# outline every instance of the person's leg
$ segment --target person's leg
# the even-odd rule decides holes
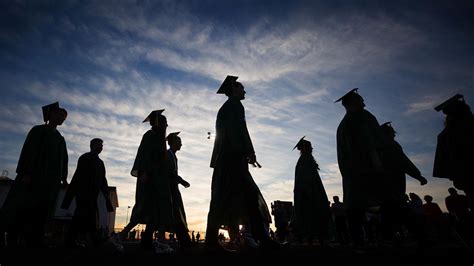
[[[68,247],[74,247],[76,243],[76,241],[78,237],[78,231],[77,218],[78,217],[74,216],[73,217],[70,224],[69,229],[65,238],[65,246]]]
[[[364,216],[365,215],[364,210],[358,209],[353,209],[348,211],[348,222],[349,232],[352,239],[354,246],[358,246],[363,244],[363,237],[364,231],[363,232]]]
[[[205,242],[208,245],[213,245],[218,243],[218,236],[219,226],[215,220],[213,211],[211,209],[208,214],[207,227],[206,229]]]
[[[150,224],[147,224],[144,232],[142,236],[140,244],[141,248],[147,249],[151,249],[153,246],[153,238],[154,226]]]
[[[26,225],[26,229],[24,233],[27,246],[36,248],[37,247],[45,247],[45,228],[48,221],[48,205],[44,204],[38,204],[31,213],[31,217],[27,220]]]
[[[128,236],[129,232],[139,223],[133,222],[129,222],[118,234],[118,235],[122,241],[128,238]]]
[[[15,248],[19,246],[20,232],[23,230],[21,229],[25,226],[23,224],[19,222],[17,223],[15,222],[7,228],[6,237],[6,243],[9,248]]]
[[[177,238],[180,244],[181,249],[182,248],[186,248],[191,247],[192,243],[189,235],[188,230],[185,225],[181,224],[178,224],[175,229]]]

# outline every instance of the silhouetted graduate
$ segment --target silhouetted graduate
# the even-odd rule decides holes
[[[224,94],[229,97],[218,112],[216,123],[216,136],[210,165],[214,170],[212,180],[212,187],[211,200],[206,233],[206,243],[208,248],[221,250],[225,249],[218,243],[218,230],[221,225],[232,226],[236,224],[243,224],[251,226],[253,236],[260,241],[263,248],[277,244],[271,240],[265,228],[265,224],[271,219],[267,206],[261,194],[248,169],[248,164],[258,165],[255,153],[245,120],[245,111],[241,101],[246,98],[244,87],[235,76],[227,76],[217,92],[219,94]]]
[[[67,189],[65,196],[60,207],[67,210],[75,197],[76,206],[68,238],[66,245],[70,246],[74,246],[80,233],[88,240],[92,240],[94,244],[98,244],[100,240],[98,234],[98,210],[97,201],[100,191],[104,195],[106,206],[108,212],[113,212],[113,208],[110,199],[107,182],[105,165],[99,156],[103,149],[103,140],[95,138],[90,141],[90,151],[80,156],[78,160],[77,167],[70,184]]]
[[[457,94],[435,108],[436,111],[442,111],[446,116],[445,127],[438,136],[438,139],[434,164],[433,177],[448,178],[454,182],[453,183],[456,188],[464,191],[469,200],[471,208],[474,204],[474,117],[470,109],[469,105],[466,104],[462,95]]]
[[[406,193],[406,174],[419,181],[421,185],[425,185],[427,182],[426,178],[422,176],[421,172],[418,169],[405,154],[400,144],[395,139],[396,132],[389,121],[380,126],[383,133],[386,138],[386,144],[383,150],[383,160],[384,170],[388,178],[384,179],[386,190],[385,196],[392,200],[399,201],[403,201]]]
[[[400,144],[395,139],[396,132],[389,121],[380,126],[384,136],[386,144],[382,152],[385,177],[383,180],[384,184],[381,188],[383,191],[382,216],[382,223],[385,229],[386,237],[394,237],[394,234],[400,233],[402,229],[401,227],[403,220],[406,216],[405,210],[406,178],[406,174],[419,181],[421,185],[425,185],[427,182],[426,178],[422,176],[420,171],[418,169],[405,154]]]
[[[182,248],[189,247],[191,246],[191,241],[187,224],[185,211],[183,201],[179,189],[178,185],[180,184],[187,188],[191,185],[178,174],[178,160],[176,154],[176,152],[180,150],[182,146],[182,142],[180,137],[177,135],[181,132],[174,132],[167,135],[167,139],[169,147],[168,152],[168,160],[170,180],[170,189],[172,198],[174,218],[173,216],[173,231],[175,231],[178,239]]]
[[[167,162],[166,136],[167,120],[165,116],[161,114],[164,110],[156,110],[151,112],[143,122],[149,122],[152,128],[144,134],[137,152],[131,175],[137,177],[137,182],[135,198],[135,202],[129,223],[119,235],[124,236],[134,227],[138,224],[147,224],[141,240],[141,247],[147,249],[152,248],[152,244],[153,232],[159,229],[162,230],[171,224],[173,215],[169,173]]]
[[[347,209],[349,230],[355,245],[359,245],[362,243],[363,231],[362,227],[366,208],[372,206],[377,206],[381,201],[380,193],[381,175],[383,168],[380,156],[380,150],[383,146],[383,137],[376,118],[368,111],[364,109],[365,106],[363,98],[357,93],[357,89],[353,89],[335,102],[341,101],[346,110],[346,114],[340,123],[337,130],[337,152],[339,168],[342,176],[344,202]]]
[[[322,244],[328,236],[329,228],[331,221],[331,213],[328,198],[319,174],[319,167],[312,154],[313,148],[310,142],[302,137],[293,149],[297,148],[301,154],[296,166],[295,171],[294,198],[294,215],[292,223],[295,236],[301,240],[310,242],[314,240],[319,239]]]
[[[45,226],[53,215],[61,182],[66,184],[68,159],[66,143],[63,137],[57,129],[63,123],[67,116],[67,111],[59,106],[58,102],[42,107],[44,124],[35,126],[29,132],[22,149],[16,170],[17,176],[8,194],[3,207],[8,233],[8,245],[13,246],[17,245],[18,238],[21,233],[26,240],[27,245],[35,247],[44,245]]]

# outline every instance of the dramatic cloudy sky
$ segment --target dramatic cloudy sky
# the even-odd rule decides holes
[[[120,206],[117,210],[117,227],[123,226],[128,206],[133,206],[136,179],[129,174],[142,135],[150,126],[141,122],[151,110],[164,108],[169,124],[169,132],[180,130],[184,146],[179,153],[181,175],[192,184],[188,189],[181,188],[191,230],[204,230],[210,198],[211,169],[209,163],[213,142],[207,139],[207,131],[213,131],[217,112],[227,97],[214,93],[227,74],[237,75],[246,88],[248,97],[244,102],[249,130],[262,168],[250,170],[269,205],[273,200],[292,200],[295,165],[299,154],[291,149],[303,134],[313,143],[315,155],[328,196],[342,195],[341,179],[337,164],[335,136],[336,129],[345,112],[342,106],[332,102],[356,86],[370,110],[381,122],[392,121],[398,133],[397,139],[428,179],[429,184],[423,187],[410,180],[407,189],[423,195],[430,193],[443,208],[449,182],[431,177],[436,138],[443,126],[443,115],[434,111],[433,107],[456,93],[464,94],[467,102],[474,103],[474,30],[472,2],[444,1],[344,1],[200,1],[3,1],[0,5],[0,138],[0,168],[8,170],[13,178],[20,151],[27,133],[32,126],[42,123],[41,106],[58,100],[70,112],[67,120],[59,129],[66,139],[69,153],[69,180],[74,172],[78,157],[88,150],[89,139],[100,136],[105,142],[102,157],[106,165],[109,184],[117,187]]]

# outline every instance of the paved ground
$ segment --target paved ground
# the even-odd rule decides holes
[[[457,243],[443,243],[421,250],[414,246],[407,246],[398,248],[388,247],[373,247],[355,251],[347,247],[335,247],[331,249],[324,249],[318,246],[291,246],[283,250],[267,252],[244,249],[235,254],[209,253],[201,243],[183,252],[178,252],[174,254],[157,254],[140,249],[137,242],[126,242],[124,252],[117,252],[109,242],[99,248],[91,249],[78,249],[54,248],[10,250],[6,249],[0,250],[0,266],[19,265],[82,265],[86,266],[101,265],[138,265],[142,266],[149,265],[218,265],[237,264],[247,266],[253,265],[257,263],[265,265],[284,265],[297,266],[291,264],[306,265],[378,265],[382,266],[395,265],[442,265],[453,266],[474,265],[474,255]]]

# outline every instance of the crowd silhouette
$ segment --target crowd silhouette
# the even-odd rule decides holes
[[[244,242],[246,248],[267,251],[276,251],[289,248],[293,245],[316,245],[322,248],[334,249],[334,243],[357,250],[363,250],[370,244],[400,246],[409,239],[415,239],[418,247],[423,248],[447,236],[445,228],[451,228],[453,233],[467,248],[471,247],[473,236],[474,116],[460,94],[456,95],[434,109],[446,114],[445,127],[438,137],[433,173],[433,177],[446,178],[454,182],[445,201],[449,214],[445,216],[431,195],[424,195],[425,204],[417,194],[406,192],[406,174],[415,179],[423,186],[427,180],[404,152],[400,144],[395,140],[396,132],[390,121],[380,125],[374,115],[365,109],[364,100],[356,87],[335,102],[341,102],[347,112],[337,128],[337,159],[342,178],[343,200],[336,196],[330,204],[319,173],[320,167],[314,158],[312,143],[302,137],[294,148],[301,154],[295,167],[294,191],[294,204],[278,201],[271,203],[271,214],[263,196],[249,171],[249,165],[260,168],[247,126],[243,103],[246,92],[236,76],[227,76],[216,93],[226,95],[227,99],[217,113],[215,141],[210,165],[213,169],[210,203],[204,244],[208,252],[235,253],[240,246],[226,244],[225,237],[218,229],[227,228],[232,243]],[[76,207],[65,245],[71,248],[99,245],[107,241],[113,244],[118,250],[123,251],[123,241],[128,239],[138,224],[147,225],[140,236],[140,248],[157,253],[174,253],[179,251],[165,243],[165,231],[176,237],[180,250],[190,249],[202,240],[199,232],[192,231],[190,236],[179,185],[189,189],[190,184],[179,175],[177,152],[183,147],[179,132],[167,133],[167,118],[161,109],[152,111],[142,123],[148,122],[151,127],[142,137],[131,172],[136,179],[135,201],[130,220],[123,230],[107,239],[99,237],[97,223],[98,208],[96,199],[101,192],[105,197],[108,211],[113,211],[108,194],[105,164],[99,157],[103,147],[103,139],[95,138],[90,141],[90,152],[81,155],[61,206],[66,210],[75,199]],[[15,179],[0,213],[1,248],[45,247],[45,231],[50,224],[60,185],[66,184],[68,159],[66,143],[58,129],[67,117],[67,111],[56,102],[42,108],[45,124],[34,126],[28,133],[19,158]],[[276,233],[269,228],[272,213],[275,218]],[[457,190],[462,190],[465,195],[458,194]]]

